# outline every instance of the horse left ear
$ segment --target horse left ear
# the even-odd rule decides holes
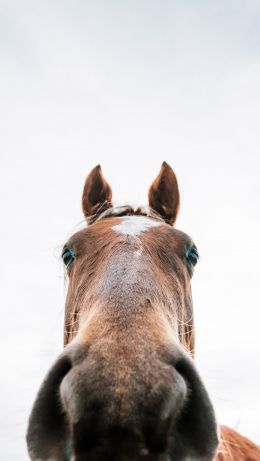
[[[149,206],[157,212],[168,222],[173,225],[176,220],[179,208],[180,201],[179,196],[179,192],[177,180],[174,172],[170,166],[165,162],[162,163],[161,169],[158,175],[152,184],[149,190],[148,196],[149,200]]]
[[[112,206],[112,191],[109,185],[105,179],[102,173],[100,165],[97,165],[90,173],[87,178],[84,187],[82,198],[82,206],[83,212],[87,220],[97,212],[97,210],[102,208],[102,212],[103,211]]]

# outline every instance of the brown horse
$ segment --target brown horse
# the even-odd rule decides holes
[[[137,461],[141,460],[154,461],[231,461],[260,460],[260,448],[230,429],[217,427],[214,412],[207,393],[192,360],[194,352],[194,330],[190,280],[198,258],[198,250],[189,236],[173,227],[179,209],[179,192],[176,178],[172,169],[164,161],[160,173],[149,189],[149,208],[135,210],[129,206],[116,208],[112,207],[112,193],[98,166],[92,170],[85,183],[82,201],[84,214],[88,223],[87,227],[73,235],[63,248],[63,259],[69,279],[65,320],[65,349],[48,374],[39,392],[30,417],[27,439],[29,453],[32,460],[45,461]]]

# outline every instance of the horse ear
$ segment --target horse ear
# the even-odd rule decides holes
[[[90,173],[87,178],[84,187],[82,198],[82,205],[83,213],[88,221],[88,218],[96,213],[98,209],[102,207],[102,211],[103,211],[112,206],[112,191],[109,185],[104,178],[102,172],[100,165],[97,165]]]
[[[170,166],[165,162],[162,163],[161,169],[158,175],[152,184],[149,190],[148,196],[149,200],[149,206],[157,212],[167,221],[171,224],[174,224],[178,213],[180,200],[179,199],[179,192],[177,180],[174,172]]]

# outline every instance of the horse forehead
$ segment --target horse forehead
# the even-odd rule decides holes
[[[120,234],[135,236],[137,236],[144,232],[145,232],[154,227],[158,227],[164,224],[151,218],[144,216],[126,216],[121,218],[118,224],[112,226],[112,230]]]

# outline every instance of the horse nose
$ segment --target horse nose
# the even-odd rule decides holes
[[[118,377],[114,372],[100,356],[94,358],[90,355],[71,369],[62,381],[59,390],[62,403],[69,421],[73,443],[73,449],[77,455],[83,454],[94,459],[118,459],[118,453],[127,453],[128,458],[137,460],[141,452],[154,453],[163,453],[167,448],[170,428],[184,404],[187,394],[187,386],[183,377],[169,364],[155,361],[154,366],[161,370],[161,377],[147,368],[142,369],[137,366],[130,373],[126,371],[127,364],[117,367]],[[108,450],[112,450],[109,457],[107,457]],[[99,457],[95,458],[98,451]]]
[[[169,452],[173,460],[194,459],[212,460],[218,443],[214,413],[206,391],[191,361],[184,355],[165,357],[154,361],[151,368],[136,370],[125,382],[126,388],[120,390],[120,376],[117,383],[107,364],[99,357],[90,355],[86,348],[69,346],[64,352],[51,369],[40,389],[31,413],[27,435],[28,450],[32,460],[70,461],[73,457],[75,461],[114,459],[122,460],[118,453],[127,453],[121,457],[127,460],[140,460],[145,455],[147,460],[166,460]],[[159,372],[150,371],[154,366]]]

